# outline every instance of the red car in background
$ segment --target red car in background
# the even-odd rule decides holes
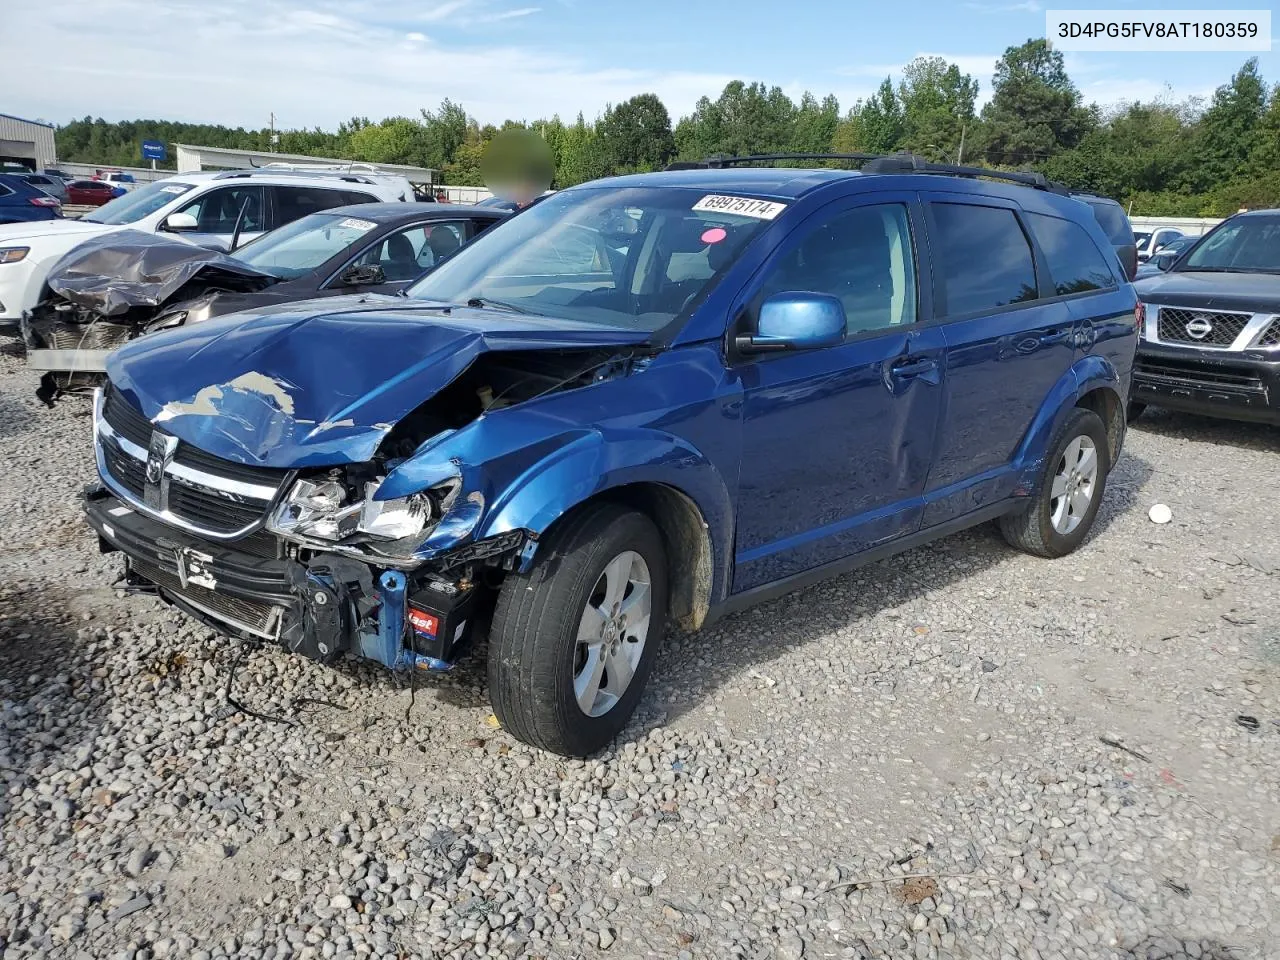
[[[111,200],[116,194],[113,185],[105,181],[78,179],[67,183],[68,197],[66,202],[70,205],[77,205],[100,206]]]

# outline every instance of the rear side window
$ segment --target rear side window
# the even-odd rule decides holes
[[[1031,247],[1013,211],[1009,209],[956,203],[932,203],[932,213],[939,235],[933,247],[942,274],[947,315],[969,314],[1035,300],[1037,296],[1037,284]]]
[[[1026,220],[1044,255],[1056,294],[1061,296],[1110,287],[1117,283],[1113,271],[1086,231],[1076,223],[1051,216],[1029,213]]]
[[[1120,205],[1116,203],[1099,200],[1088,200],[1087,203],[1110,242],[1114,245],[1123,246],[1134,243],[1134,235],[1129,221]]]
[[[349,191],[342,191],[343,200],[341,204],[345,205],[374,202],[379,202],[377,197],[364,193]]]
[[[277,186],[273,188],[276,200],[276,226],[283,225],[299,219],[307,215],[358,201],[349,199],[360,195],[341,190],[312,187]]]

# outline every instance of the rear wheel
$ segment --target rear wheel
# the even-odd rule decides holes
[[[538,564],[527,574],[509,574],[500,591],[491,630],[488,666],[490,697],[496,717],[513,736],[540,748],[568,756],[586,756],[606,746],[623,728],[638,703],[663,636],[667,613],[667,564],[659,531],[645,515],[615,504],[595,504],[570,515],[542,547]]]
[[[1110,466],[1108,438],[1102,420],[1090,410],[1075,407],[1056,437],[1037,483],[1037,488],[1025,509],[1001,518],[1000,527],[1007,541],[1017,548],[1041,557],[1057,558],[1075,550],[1088,534],[1101,503]]]

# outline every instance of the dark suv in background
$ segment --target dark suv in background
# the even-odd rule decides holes
[[[1171,262],[1157,257],[1162,272],[1135,285],[1145,310],[1145,322],[1138,350],[1130,408],[1130,419],[1141,414],[1147,405],[1213,416],[1280,424],[1280,209],[1240,213],[1224,221]]]
[[[1138,267],[1138,246],[1131,223],[1123,208],[1116,200],[1093,194],[1070,190],[1069,195],[1087,204],[1091,209],[1120,260],[1129,281],[1135,280]]]

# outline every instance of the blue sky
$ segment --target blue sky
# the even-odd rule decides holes
[[[796,97],[804,90],[836,94],[845,109],[918,54],[944,55],[980,81],[982,102],[990,95],[993,64],[1006,47],[1045,33],[1044,4],[1038,0],[914,0],[900,3],[811,0],[804,4],[756,0],[389,0],[64,0],[56,5],[6,4],[4,20],[8,36],[53,37],[53,42],[6,46],[6,75],[26,80],[7,84],[0,111],[61,122],[88,114],[112,120],[151,117],[263,127],[272,111],[281,127],[332,127],[349,116],[413,115],[449,96],[483,122],[598,113],[608,104],[641,92],[657,92],[677,119],[703,95],[714,97],[730,79],[761,80]],[[1122,100],[1210,95],[1250,55],[1238,53],[1070,53],[1067,68],[1087,99],[1107,105]],[[1280,56],[1258,53],[1264,77],[1280,82]],[[1212,4],[1164,0],[1142,6],[1190,10]]]

